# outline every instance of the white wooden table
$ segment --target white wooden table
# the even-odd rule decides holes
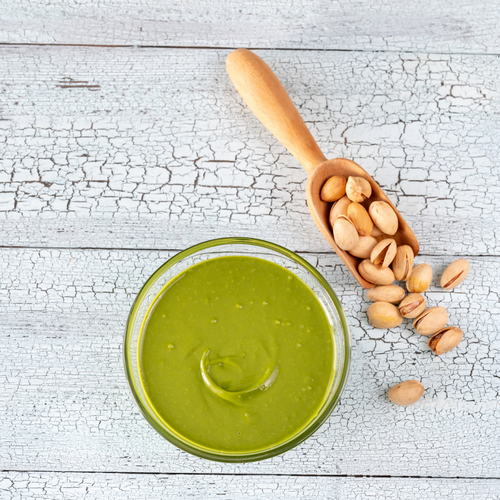
[[[0,0],[0,470],[0,499],[89,499],[224,498],[455,499],[500,499],[500,205],[500,5],[498,1],[296,0],[257,1],[127,0]],[[236,235],[264,238],[299,252],[324,274],[344,304],[352,336],[352,371],[342,401],[322,429],[298,448],[272,460],[251,464],[229,465],[200,460],[176,449],[152,430],[135,407],[124,377],[121,348],[127,313],[140,286],[159,265],[181,249],[209,238]],[[467,281],[451,294],[433,285],[426,297],[432,304],[448,306],[451,323],[463,328],[466,338],[455,352],[434,357],[407,323],[389,332],[373,329],[366,320],[366,296],[320,235],[305,206],[305,172],[248,111],[230,83],[223,64],[228,53],[239,46],[255,48],[281,78],[327,157],[349,156],[367,169],[393,199],[422,244],[418,262],[430,262],[437,276],[457,255],[469,258],[472,270]],[[414,407],[396,407],[387,400],[386,391],[393,383],[410,378],[421,379],[427,391]]]

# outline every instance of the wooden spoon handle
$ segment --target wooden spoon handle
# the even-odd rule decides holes
[[[261,122],[302,165],[308,173],[326,160],[324,156],[289,96],[280,81],[266,63],[254,53],[246,49],[237,49],[227,57],[226,66],[229,76],[240,95],[254,114]]]

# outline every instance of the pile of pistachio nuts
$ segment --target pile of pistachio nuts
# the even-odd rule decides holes
[[[370,198],[372,191],[370,183],[365,178],[355,177],[332,176],[324,184],[320,193],[322,201],[333,202],[330,211],[330,222],[335,242],[341,249],[362,260],[358,267],[359,274],[367,281],[377,286],[369,290],[367,296],[372,302],[367,311],[369,321],[376,328],[389,329],[400,325],[404,318],[413,319],[413,327],[420,335],[429,336],[428,346],[437,355],[441,355],[455,348],[463,339],[463,330],[454,326],[448,326],[448,314],[446,308],[441,306],[427,307],[427,300],[422,294],[428,290],[433,278],[433,272],[429,264],[423,263],[414,267],[414,252],[409,245],[398,245],[392,236],[396,234],[398,227],[397,215],[388,203],[381,201],[374,201],[369,205],[368,212],[360,203]],[[401,405],[413,404],[422,396],[424,389],[421,383],[415,380],[409,380],[393,387],[388,394],[390,400]],[[440,285],[446,290],[451,290],[464,281],[469,272],[470,266],[466,259],[458,259],[449,265],[441,276]],[[408,296],[402,287],[393,283],[396,279],[405,282]]]

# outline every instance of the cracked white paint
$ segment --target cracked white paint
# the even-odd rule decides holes
[[[305,172],[252,116],[228,80],[223,63],[228,51],[41,47],[3,47],[0,61],[2,110],[0,125],[0,226],[4,245],[130,248],[181,248],[196,241],[223,235],[260,236],[299,250],[325,251],[329,248],[310,218],[305,201]],[[496,117],[500,112],[499,56],[429,55],[374,53],[259,51],[284,82],[327,157],[347,156],[357,161],[371,173],[397,205],[414,230],[425,253],[499,255],[498,226],[494,220],[500,193],[500,125]]]
[[[55,250],[5,249],[0,251],[0,357],[2,364],[0,375],[0,465],[4,470],[206,473],[367,475],[499,477],[500,465],[498,424],[500,417],[500,374],[497,361],[500,357],[499,259],[490,257],[471,258],[471,271],[467,280],[451,293],[434,286],[426,293],[430,305],[445,305],[449,311],[451,324],[462,327],[466,337],[457,349],[441,357],[434,356],[425,345],[426,339],[411,330],[409,321],[390,331],[376,330],[367,323],[365,312],[369,304],[358,286],[334,254],[303,254],[322,272],[338,294],[345,310],[353,341],[352,367],[348,385],[340,403],[323,428],[299,447],[279,457],[259,463],[237,465],[221,464],[196,458],[173,447],[150,428],[134,404],[125,379],[122,361],[122,338],[129,307],[146,278],[175,252],[100,250]],[[389,402],[385,393],[391,385],[409,378],[419,378],[427,389],[422,399],[413,407],[398,407]],[[447,257],[426,258],[435,271],[435,282],[451,259]]]
[[[292,476],[285,477],[261,476],[202,475],[196,476],[173,475],[93,474],[75,473],[73,474],[8,472],[0,480],[0,493],[5,500],[20,500],[25,498],[59,500],[99,500],[117,498],[126,500],[175,499],[189,498],[211,500],[223,498],[236,499],[255,499],[272,498],[278,500],[300,499],[363,500],[368,498],[394,500],[414,500],[422,497],[428,500],[496,500],[500,491],[500,480],[484,481],[469,479],[419,479],[411,480],[399,478],[339,478]]]
[[[372,50],[403,50],[427,52],[451,52],[498,53],[500,34],[498,27],[500,11],[498,2],[455,0],[451,2],[443,0],[402,1],[388,0],[369,1],[325,0],[277,0],[266,2],[253,0],[189,2],[185,0],[171,0],[164,2],[149,0],[19,0],[15,2],[0,0],[0,42],[114,45],[252,47],[272,48]]]

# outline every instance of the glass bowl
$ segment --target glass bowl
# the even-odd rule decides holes
[[[347,380],[350,363],[350,340],[347,322],[338,298],[328,283],[316,269],[301,257],[281,246],[262,240],[247,238],[223,238],[200,243],[177,254],[160,267],[147,281],[138,294],[131,309],[127,323],[124,341],[124,360],[126,374],[130,388],[137,404],[146,419],[157,432],[177,447],[192,454],[206,459],[224,462],[248,462],[266,459],[283,453],[298,445],[314,433],[327,419],[339,401]],[[139,371],[139,339],[144,318],[156,296],[171,279],[196,263],[217,257],[234,255],[255,257],[275,263],[291,271],[310,287],[322,305],[333,329],[335,344],[334,358],[335,372],[330,389],[321,408],[309,424],[288,440],[266,449],[250,453],[224,452],[198,447],[172,431],[156,416],[143,387]]]

